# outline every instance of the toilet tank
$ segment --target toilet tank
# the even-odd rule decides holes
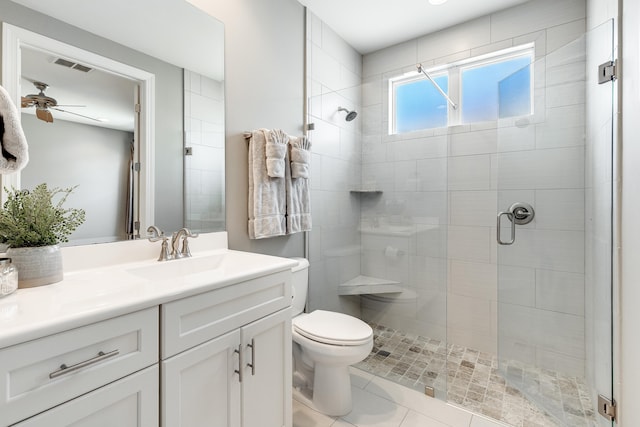
[[[304,309],[306,304],[309,278],[309,261],[304,258],[292,258],[297,261],[299,265],[292,267],[292,316],[296,316],[304,312]]]

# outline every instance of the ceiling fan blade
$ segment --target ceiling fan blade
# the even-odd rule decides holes
[[[30,107],[34,105],[34,103],[32,99],[25,97],[21,97],[21,107],[24,108]]]
[[[69,111],[58,108],[52,108],[55,110],[60,111],[65,113],[74,115],[88,119],[99,122],[101,122],[103,121],[89,116],[84,115]]]
[[[44,121],[48,123],[52,123],[53,121],[53,117],[50,111],[45,109],[41,109],[40,108],[36,109],[36,114],[37,118]]]
[[[77,105],[61,104],[57,104],[56,107],[86,107],[86,105]]]

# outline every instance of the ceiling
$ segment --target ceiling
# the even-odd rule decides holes
[[[450,0],[440,5],[432,5],[428,0],[298,0],[336,32],[349,44],[362,54],[368,53],[467,21],[503,9],[523,3],[529,0]]]
[[[56,120],[63,120],[128,131],[133,131],[134,123],[134,88],[137,84],[132,80],[96,69],[86,72],[62,66],[54,63],[58,56],[36,50],[23,47],[21,51],[21,96],[39,93],[32,82],[37,81],[50,85],[45,91],[45,95],[56,99],[61,109],[97,119],[104,119],[99,122],[56,110],[51,111],[54,118],[54,125]],[[35,114],[35,108],[22,108],[21,111],[28,114]]]

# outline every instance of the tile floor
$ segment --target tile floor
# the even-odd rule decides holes
[[[351,368],[351,374],[353,397],[353,410],[348,415],[339,418],[326,416],[315,411],[301,402],[294,399],[293,404],[293,427],[299,427],[483,427],[504,427],[504,424],[491,420],[480,415],[475,415],[461,408],[446,403],[438,399],[430,398],[419,392],[355,368]]]
[[[372,324],[374,331],[374,347],[369,357],[355,367],[421,392],[428,386],[434,387],[438,397],[468,410],[517,427],[556,427],[558,423],[529,400],[518,389],[527,391],[545,401],[555,417],[561,421],[563,426],[584,427],[593,425],[594,414],[587,389],[580,379],[545,370],[529,367],[513,362],[505,364],[508,384],[498,370],[498,362],[495,356],[471,349],[453,345],[446,346],[443,342],[394,330],[380,325]]]

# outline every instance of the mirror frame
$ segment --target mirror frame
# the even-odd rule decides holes
[[[7,23],[2,22],[2,85],[7,90],[16,106],[20,105],[21,93],[21,50],[23,46],[33,49],[43,51],[87,64],[107,72],[138,80],[140,85],[140,96],[138,101],[141,107],[138,126],[140,152],[137,160],[140,164],[138,188],[139,195],[138,212],[139,230],[144,232],[148,226],[154,224],[155,178],[155,75],[139,69],[68,44]],[[0,194],[0,202],[4,203],[7,197],[5,188],[20,188],[20,172],[0,175],[2,190]]]

